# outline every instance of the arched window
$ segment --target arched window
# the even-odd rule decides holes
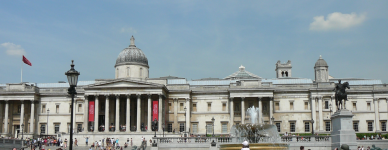
[[[286,77],[288,77],[288,71],[286,71],[285,74]]]
[[[127,77],[131,76],[130,75],[130,67],[127,67]]]
[[[282,73],[282,77],[284,77],[284,72],[282,71],[281,75]]]
[[[143,68],[140,68],[139,76],[142,77],[143,73]]]

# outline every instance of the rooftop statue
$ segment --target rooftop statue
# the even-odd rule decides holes
[[[333,91],[335,91],[335,102],[338,110],[342,109],[346,109],[345,105],[347,100],[348,100],[347,98],[347,94],[345,90],[346,88],[350,89],[349,84],[348,82],[343,82],[345,83],[341,84],[341,80],[338,80],[339,83],[336,86]],[[342,100],[344,100],[344,104],[342,104]]]

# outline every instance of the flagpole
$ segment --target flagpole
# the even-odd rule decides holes
[[[22,72],[23,68],[23,62],[22,60],[21,69],[21,84],[22,82],[22,76],[23,70]]]

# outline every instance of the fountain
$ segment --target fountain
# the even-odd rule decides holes
[[[275,125],[259,123],[259,108],[252,107],[248,108],[246,114],[251,117],[249,118],[251,123],[245,124],[234,125],[231,129],[231,137],[235,137],[238,144],[226,144],[220,145],[220,149],[223,150],[241,149],[242,145],[241,143],[245,140],[249,142],[249,146],[251,150],[256,149],[262,149],[281,150],[288,149],[288,144],[281,142],[281,138],[278,133]]]

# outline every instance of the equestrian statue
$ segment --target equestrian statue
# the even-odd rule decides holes
[[[346,101],[348,100],[347,98],[347,94],[345,90],[346,88],[350,89],[349,84],[348,82],[343,82],[345,83],[341,84],[341,80],[338,80],[338,84],[336,86],[333,91],[335,91],[335,102],[338,110],[342,109],[346,109],[345,104],[346,106]],[[344,100],[344,104],[342,104],[342,100]]]

